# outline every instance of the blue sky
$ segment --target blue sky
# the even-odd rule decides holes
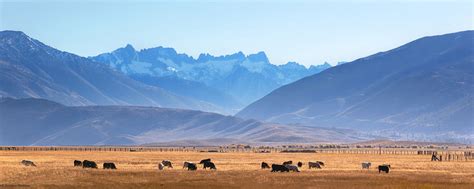
[[[339,61],[349,61],[381,51],[389,50],[420,37],[473,29],[473,3],[469,1],[411,1],[407,0],[389,1],[281,1],[218,1],[124,1],[119,3],[106,0],[98,1],[68,1],[68,3],[57,1],[10,1],[0,0],[0,30],[19,30],[51,46],[83,56],[91,56],[116,49],[129,43],[138,49],[160,46],[173,47],[179,52],[186,53],[195,57],[202,53],[217,55],[229,54],[240,51],[249,54],[264,50],[273,64],[282,64],[292,60],[305,65],[320,64],[326,61],[335,64]]]

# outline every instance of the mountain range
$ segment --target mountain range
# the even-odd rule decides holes
[[[307,68],[293,62],[278,66],[270,64],[264,52],[247,55],[240,53],[217,57],[202,53],[197,59],[169,48],[159,47],[137,51],[130,45],[112,52],[86,58],[52,48],[19,31],[1,31],[0,37],[0,145],[72,145],[165,143],[169,144],[204,141],[215,143],[237,142],[267,144],[280,143],[351,142],[366,139],[387,138],[385,139],[470,143],[474,142],[474,30],[421,38],[400,47],[332,67],[325,65]],[[234,116],[225,116],[237,111],[250,103]]]
[[[281,66],[271,65],[263,52],[254,55],[244,56],[242,52],[226,56],[216,57],[202,54],[197,60],[184,54],[178,54],[174,49],[160,47],[136,51],[130,44],[113,52],[93,57],[86,58],[52,48],[28,36],[22,32],[12,31],[1,31],[0,38],[0,96],[20,98],[26,98],[30,97],[47,99],[67,105],[148,105],[162,107],[181,108],[216,112],[226,114],[233,114],[242,108],[252,100],[259,98],[281,85],[327,68],[329,64],[308,68],[293,62]],[[279,75],[280,79],[276,80],[275,76]]]
[[[187,55],[177,53],[175,49],[171,48],[160,47],[144,49],[137,51],[131,44],[111,52],[98,55],[90,58],[98,62],[107,64],[112,68],[125,74],[138,81],[151,85],[160,87],[180,95],[190,97],[208,102],[220,107],[227,107],[227,113],[233,113],[277,88],[307,76],[318,73],[332,66],[327,63],[317,66],[312,66],[308,68],[295,62],[289,62],[286,64],[278,66],[270,63],[265,53],[261,52],[254,54],[246,55],[241,52],[229,55],[221,56],[213,56],[209,54],[200,54],[197,59]]]
[[[330,68],[320,73],[302,79],[279,88],[240,111],[237,116],[265,121],[283,123],[296,123],[321,127],[331,127],[346,128],[375,133],[386,136],[396,136],[418,140],[443,140],[456,139],[474,141],[474,30],[429,37],[424,37],[389,51],[379,53]]]
[[[68,105],[151,105],[161,107],[170,107],[209,110],[215,109],[212,104],[199,101],[186,97],[180,96],[160,88],[144,84],[132,79],[121,73],[109,68],[107,65],[97,63],[89,59],[55,49],[44,44],[37,40],[33,39],[21,32],[13,31],[1,31],[0,36],[0,96],[8,97],[23,98],[31,97],[48,99]]]
[[[264,145],[286,143],[317,143],[350,142],[360,141],[365,138],[357,135],[354,131],[338,129],[332,129],[265,123],[255,120],[249,120],[207,112],[177,109],[136,106],[79,106],[71,107],[47,100],[30,98],[22,99],[0,98],[0,145],[130,145],[156,143],[180,144],[186,141],[193,141],[193,145],[199,144],[205,141],[211,141],[213,145],[233,143],[259,144]]]

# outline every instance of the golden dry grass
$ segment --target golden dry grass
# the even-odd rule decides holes
[[[0,151],[0,188],[20,187],[49,188],[191,188],[335,188],[468,188],[474,188],[474,162],[431,162],[429,156],[417,155],[383,155],[371,154],[279,153],[211,153],[187,152],[60,152]],[[264,161],[270,163],[280,163],[287,160],[302,161],[305,165],[300,173],[272,173],[268,170],[260,170],[260,163]],[[198,171],[193,172],[182,169],[182,161],[196,161],[211,157],[218,169],[217,171],[202,170],[200,166]],[[96,161],[99,165],[99,169],[86,169],[72,167],[75,159],[82,160],[86,159]],[[325,161],[326,165],[322,170],[309,170],[306,163],[311,160],[320,160]],[[165,159],[171,160],[176,168],[161,171],[157,171],[157,163]],[[390,163],[393,168],[389,174],[378,174],[375,164]],[[103,170],[101,164],[107,161],[114,162],[119,170]],[[34,160],[38,167],[23,167],[19,162],[24,159]],[[373,165],[370,171],[362,170],[360,163],[364,161],[371,161]]]

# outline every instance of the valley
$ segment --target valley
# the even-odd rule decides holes
[[[317,153],[239,153],[235,152],[225,153],[183,152],[95,152],[47,151],[0,151],[0,186],[16,188],[24,187],[45,188],[88,188],[92,187],[107,188],[154,188],[158,187],[167,188],[260,188],[275,187],[318,188],[334,188],[335,186],[343,188],[380,188],[381,186],[391,188],[471,188],[474,183],[474,176],[471,170],[474,169],[474,161],[430,162],[430,155],[409,155],[347,154]],[[260,163],[264,161],[270,163],[280,163],[287,160],[300,161],[305,163],[300,172],[278,173],[260,169]],[[203,170],[201,166],[195,171],[188,171],[182,168],[182,161],[198,161],[207,158],[211,158],[217,166],[217,170]],[[91,169],[74,167],[72,161],[76,159],[84,159],[93,160],[99,163],[99,169]],[[174,168],[158,171],[157,163],[165,159],[174,162]],[[326,166],[321,169],[308,169],[306,162],[320,160],[325,162]],[[378,173],[375,166],[384,163],[391,164],[392,169],[390,173]],[[102,162],[114,162],[117,166],[117,170],[102,170]],[[37,167],[26,167],[18,163],[23,159],[29,159],[36,163]],[[374,166],[369,170],[362,170],[359,163],[370,160]]]

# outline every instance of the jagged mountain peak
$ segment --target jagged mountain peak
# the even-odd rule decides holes
[[[241,61],[245,60],[246,57],[244,53],[240,51],[238,52],[233,54],[227,55],[214,56],[208,53],[201,53],[196,61],[199,62],[204,63],[202,62],[217,61],[227,61],[232,60]]]
[[[197,82],[233,96],[238,101],[247,104],[263,96],[272,90],[282,85],[319,72],[326,68],[310,69],[296,63],[291,63],[285,66],[278,66],[270,63],[266,54],[262,51],[254,54],[246,55],[240,51],[236,53],[227,55],[215,56],[208,53],[203,53],[199,55],[197,59],[185,54],[179,54],[172,48],[157,47],[138,51],[132,62],[126,52],[122,55],[115,53],[111,55],[107,53],[91,58],[99,62],[103,62],[116,69],[129,75],[140,74],[144,74],[149,77],[138,77],[139,79],[148,78],[147,81],[152,79],[148,76],[157,77],[165,77],[172,76],[184,80]],[[182,95],[192,94],[188,92]]]
[[[332,65],[327,62],[323,63],[325,64],[316,65],[312,65],[308,68],[311,70],[312,69],[327,69],[332,67]]]
[[[251,54],[246,57],[251,61],[257,62],[261,62],[270,63],[268,58],[265,52],[261,51],[255,54]]]
[[[124,56],[128,58],[126,59],[131,59],[135,56],[137,52],[134,47],[130,44],[125,45],[127,46],[114,50],[116,51],[113,51],[114,54],[119,54],[120,56]]]
[[[192,99],[176,95],[157,87],[153,87],[136,81],[102,63],[66,52],[61,51],[46,45],[32,38],[21,32],[16,32],[4,31],[0,33],[0,74],[0,80],[2,84],[0,86],[0,95],[8,97],[26,98],[30,97],[41,98],[57,101],[69,105],[117,105],[122,104],[145,105],[163,106],[195,109],[205,107],[213,109],[211,105],[196,101]]]
[[[305,66],[293,61],[289,61],[291,62],[287,62],[286,64],[280,65],[278,66],[285,69],[306,69],[306,67]]]
[[[136,51],[134,47],[130,44],[128,44],[123,48],[126,49],[130,51]]]

